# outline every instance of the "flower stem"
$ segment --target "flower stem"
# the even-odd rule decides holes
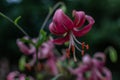
[[[21,26],[20,26],[11,19],[2,13],[0,11],[0,15],[12,23],[24,34],[29,37],[29,35],[23,30]]]
[[[38,57],[38,48],[36,48],[36,63],[37,65],[39,60]]]
[[[62,6],[66,5],[62,2],[58,2],[58,3],[54,5],[51,11],[50,10],[44,21],[40,30],[44,29],[45,26],[47,22],[55,10],[61,5],[61,6],[64,5]]]
[[[59,74],[57,75],[52,79],[50,80],[56,80],[60,77],[64,75],[63,74]]]

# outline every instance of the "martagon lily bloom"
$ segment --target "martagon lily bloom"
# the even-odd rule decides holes
[[[94,20],[91,16],[87,15],[82,11],[77,11],[73,10],[73,15],[75,18],[73,22],[67,15],[63,14],[65,13],[61,10],[63,9],[60,9],[56,10],[56,11],[54,15],[53,20],[49,26],[50,32],[58,36],[63,36],[62,38],[58,38],[53,40],[54,43],[60,45],[68,41],[69,41],[69,47],[66,51],[67,54],[66,54],[68,58],[70,54],[70,49],[72,49],[74,60],[75,61],[77,61],[75,53],[75,48],[77,48],[82,54],[82,55],[84,54],[84,50],[85,48],[88,49],[89,47],[87,44],[86,46],[84,42],[82,43],[77,40],[76,37],[80,37],[84,35],[89,32],[93,25],[95,21]],[[88,23],[87,25],[83,27],[83,25],[87,19]],[[79,48],[76,43],[80,44],[82,47],[82,49]]]
[[[80,66],[75,69],[69,68],[68,68],[71,73],[77,76],[76,80],[112,80],[112,76],[111,71],[107,68],[105,66],[106,58],[105,54],[101,52],[97,52],[92,59],[89,55],[87,55],[83,56],[82,61],[83,62],[79,65]],[[89,71],[89,76],[85,76],[86,72],[87,74]]]
[[[24,75],[26,74],[21,74],[17,71],[12,71],[14,72],[11,72],[7,75],[6,80],[26,80],[26,77],[30,79],[28,80],[34,80],[33,77],[29,76]]]
[[[49,40],[43,43],[42,44],[38,49],[38,58],[39,60],[46,59],[48,60],[46,60],[44,65],[40,63],[40,65],[38,65],[39,69],[39,70],[43,70],[41,66],[47,66],[49,68],[49,72],[54,75],[57,75],[58,73],[58,71],[56,65],[56,57],[55,57],[53,49],[54,49],[54,45],[52,41],[51,42],[52,39]],[[21,52],[27,55],[32,55],[33,57],[31,61],[25,65],[30,71],[31,69],[31,67],[35,65],[34,64],[36,63],[36,51],[35,47],[31,44],[26,45],[26,44],[21,41],[19,40],[21,39],[17,39],[17,44]],[[35,43],[38,41],[36,40],[38,39],[34,38],[31,40]],[[24,37],[24,39],[28,40],[28,37]]]

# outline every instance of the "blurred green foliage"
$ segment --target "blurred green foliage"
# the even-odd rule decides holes
[[[114,79],[112,80],[119,80],[118,76],[116,75],[120,75],[119,69],[120,65],[118,64],[120,64],[119,59],[120,61],[120,54],[119,56],[120,50],[120,14],[119,4],[120,6],[120,0],[1,0],[0,3],[0,11],[9,17],[14,20],[16,17],[20,16],[22,17],[19,23],[26,32],[32,37],[37,37],[39,32],[39,30],[49,10],[49,8],[59,1],[61,1],[65,3],[67,7],[67,9],[66,13],[72,18],[72,10],[82,10],[86,12],[86,14],[88,14],[92,16],[95,20],[95,24],[90,32],[85,36],[80,38],[81,41],[84,41],[90,45],[90,51],[89,49],[88,53],[92,54],[95,52],[100,51],[104,51],[106,47],[112,46],[113,47],[117,50],[118,56],[118,61],[115,63],[113,63],[108,60],[110,60],[108,57],[107,62],[107,66],[112,70],[114,77]],[[17,61],[21,54],[16,44],[16,39],[24,36],[14,25],[2,17],[0,15],[0,57],[6,57],[10,59],[13,63]],[[48,22],[45,28],[45,30],[49,32],[48,30],[48,26],[52,18],[51,16],[51,18]]]

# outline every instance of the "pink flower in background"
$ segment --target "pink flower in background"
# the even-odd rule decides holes
[[[90,80],[112,80],[112,75],[110,71],[105,67],[105,63],[106,57],[104,54],[104,53],[99,52],[95,54],[93,58],[92,59],[89,55],[85,55],[82,60],[82,65],[81,63],[79,67],[75,69],[69,68],[70,72],[75,75],[77,75],[77,79],[75,80],[87,80],[85,79]],[[90,73],[89,77],[86,78],[84,75],[88,72],[90,72],[89,75]]]
[[[58,71],[56,65],[56,58],[54,54],[54,45],[52,41],[50,40],[47,41],[43,43],[42,44],[38,49],[38,58],[39,60],[46,59],[47,59],[44,64],[42,64],[40,65],[48,66],[50,72],[54,75],[58,74]],[[31,67],[34,66],[35,62],[36,64],[36,51],[35,47],[31,44],[29,44],[27,45],[18,39],[17,42],[18,48],[19,46],[20,51],[27,55],[32,55],[33,56],[32,60],[25,65],[30,71],[31,69]],[[37,41],[37,39],[32,39],[34,42],[35,44]],[[23,38],[27,39],[29,38],[25,37]]]
[[[51,40],[48,41],[43,43],[38,49],[38,57],[39,59],[43,59],[48,57],[53,56],[53,52],[52,54],[54,46],[54,45]],[[17,40],[17,44],[21,52],[27,55],[33,55],[33,58],[36,58],[36,49],[34,45],[30,44],[27,45],[23,42],[18,39]],[[37,41],[37,39],[33,38],[32,40],[35,44]],[[28,40],[28,37],[24,37],[24,39]]]
[[[21,74],[17,71],[12,71],[14,72],[10,72],[6,78],[8,80],[26,80],[26,75],[25,74]],[[31,76],[27,77],[30,79],[28,80],[34,80]]]
[[[83,52],[82,50],[78,48],[76,43],[77,41],[77,43],[82,45],[82,47],[84,47],[88,48],[88,45],[83,44],[76,39],[76,37],[80,37],[84,35],[89,32],[92,27],[92,26],[94,23],[94,19],[90,16],[86,15],[83,11],[77,11],[73,10],[73,15],[75,18],[75,20],[73,21],[66,15],[64,13],[62,10],[63,9],[60,9],[56,10],[56,11],[54,15],[53,20],[49,26],[50,32],[58,36],[62,36],[62,38],[58,38],[53,40],[54,43],[57,44],[62,44],[68,41],[69,41],[69,49],[67,49],[67,54],[69,57],[70,50],[72,47],[72,51],[74,55],[73,54],[74,58],[75,62],[76,61],[75,52],[74,46],[75,47],[80,51]],[[88,23],[87,25],[83,27],[83,25],[87,19]]]
[[[36,49],[35,48],[32,44],[28,44],[28,46],[24,43],[18,39],[17,40],[17,44],[21,52],[27,55],[30,55],[34,53]],[[28,40],[29,39],[26,35],[24,38],[24,39]],[[36,39],[32,39],[33,42],[36,42]]]

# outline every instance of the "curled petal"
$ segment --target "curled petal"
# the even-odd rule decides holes
[[[20,74],[19,76],[19,80],[25,80],[25,76],[26,77],[24,74]]]
[[[98,71],[94,68],[93,67],[90,78],[87,80],[99,80],[98,77],[98,73],[95,71]]]
[[[62,38],[58,38],[53,40],[53,43],[60,45],[64,43],[69,40],[69,34],[66,35],[66,36]]]
[[[61,35],[65,33],[66,32],[67,32],[65,28],[60,27],[57,25],[56,27],[55,23],[52,22],[49,26],[49,28],[50,32],[57,35]]]
[[[61,29],[62,28],[66,29],[64,30],[69,30],[73,29],[74,25],[71,19],[66,15],[64,13],[62,10],[63,9],[58,9],[55,13],[54,18],[53,16],[53,21],[55,24],[59,32]]]
[[[85,13],[82,11],[77,11],[73,10],[73,15],[75,18],[74,23],[75,27],[82,27],[83,23],[84,25],[85,19]]]
[[[73,33],[74,35],[79,37],[84,35],[89,32],[92,27],[92,26],[94,23],[94,19],[90,16],[87,15],[85,16],[89,23],[89,24],[85,26],[85,27],[80,30],[79,31],[76,27],[73,31]]]
[[[53,74],[53,75],[57,75],[58,73],[58,69],[57,69],[55,60],[51,59],[50,58],[47,62],[47,63],[50,68],[50,72],[54,73]]]
[[[25,44],[18,39],[17,42],[17,44],[20,49],[20,51],[27,55],[32,54],[35,50],[34,46],[30,45],[29,47],[25,45]]]
[[[103,68],[103,72],[105,75],[105,80],[112,80],[112,75],[110,71],[106,68]]]
[[[103,68],[104,64],[105,64],[106,56],[105,57],[104,53],[99,52],[95,54],[93,60],[94,65],[98,68],[100,69]]]
[[[98,58],[101,59],[101,62],[105,63],[106,59],[106,58],[105,54],[101,52],[97,52],[96,54],[95,52],[94,58]]]
[[[84,75],[79,73],[79,74],[76,79],[77,80],[86,80],[84,77]]]
[[[15,71],[10,73],[9,73],[7,77],[7,80],[14,80],[17,75],[18,77],[19,73],[20,72]]]
[[[83,63],[89,66],[92,65],[92,60],[90,56],[89,55],[85,55],[82,59]]]
[[[17,40],[17,44],[20,49],[20,51],[26,54],[29,54],[29,49],[24,43],[19,40]]]

